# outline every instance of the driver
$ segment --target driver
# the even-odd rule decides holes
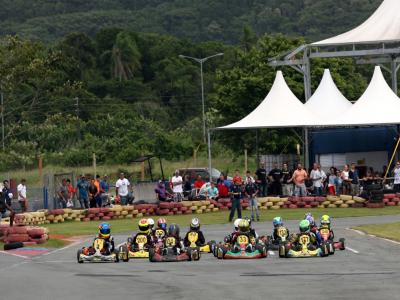
[[[146,237],[146,243],[143,245],[145,249],[147,249],[151,246],[152,242],[152,239],[150,227],[147,219],[141,219],[138,223],[138,227],[139,231],[134,237],[133,236],[131,250],[135,251],[139,250],[139,246],[138,239],[141,235]]]
[[[224,240],[225,243],[231,244],[234,237],[237,233],[239,229],[239,224],[242,219],[239,218],[234,221],[234,231],[230,234],[225,237]]]
[[[234,236],[232,240],[233,245],[233,251],[240,251],[240,250],[237,244],[237,240],[239,236],[243,236],[244,235],[248,237],[249,243],[246,247],[246,251],[248,252],[252,252],[253,251],[253,247],[255,243],[255,236],[251,233],[250,229],[250,225],[248,221],[246,219],[242,219],[239,223],[238,229],[240,229],[238,231]]]
[[[329,229],[330,232],[329,239],[332,240],[334,239],[334,234],[332,230],[331,229],[331,219],[329,215],[323,215],[320,219],[320,229]]]
[[[298,234],[293,235],[291,242],[292,242],[294,250],[298,251],[301,250],[300,240],[300,236],[304,235],[308,235],[310,237],[310,241],[309,250],[316,250],[318,247],[317,239],[314,233],[310,231],[310,222],[307,220],[303,220],[299,223],[299,227],[300,233]]]
[[[194,218],[191,220],[190,229],[187,233],[184,239],[184,245],[185,247],[189,247],[191,243],[189,240],[189,235],[191,232],[195,232],[198,234],[198,238],[196,242],[196,245],[199,247],[204,245],[205,243],[205,239],[203,234],[201,230],[200,229],[200,222],[198,218]]]
[[[306,213],[304,217],[304,220],[308,220],[310,224],[310,231],[316,235],[318,245],[320,245],[322,241],[322,239],[319,232],[318,227],[316,224],[315,220],[312,214],[310,213]]]
[[[177,255],[179,255],[183,249],[183,244],[182,242],[179,234],[180,232],[179,226],[176,224],[171,224],[168,230],[168,233],[164,240],[164,242],[165,250],[172,247],[174,251]],[[175,242],[174,245],[168,244],[169,242],[169,238],[171,237],[175,238]]]
[[[258,235],[254,228],[252,226],[252,220],[248,217],[246,216],[244,219],[248,221],[249,225],[250,230],[249,228],[249,230],[252,235],[256,238],[258,238]]]
[[[159,218],[157,221],[157,227],[153,232],[153,239],[154,243],[163,243],[163,240],[167,233],[167,223],[165,219],[163,218]],[[158,233],[160,230],[164,232],[161,234]]]
[[[114,240],[113,236],[111,236],[111,226],[107,223],[102,222],[99,226],[99,230],[98,235],[94,240],[98,239],[102,239],[105,241],[104,246],[104,248],[100,252],[104,255],[109,255],[113,252],[114,252],[115,247]],[[84,255],[91,255],[95,253],[95,250],[92,246],[84,249],[83,252]]]
[[[281,217],[275,217],[273,220],[273,224],[274,230],[273,228],[273,233],[272,238],[273,236],[273,241],[279,241],[281,237],[278,234],[278,228],[280,227],[284,227],[284,225],[283,221]],[[286,238],[286,240],[289,236],[289,232],[288,228],[285,227],[287,233]]]

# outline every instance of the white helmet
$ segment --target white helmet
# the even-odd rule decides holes
[[[239,224],[242,219],[239,218],[234,221],[234,226],[235,230],[239,230],[238,229]]]
[[[200,222],[198,218],[193,218],[191,221],[190,227],[192,228],[190,229],[198,229],[200,226]]]
[[[11,192],[9,193],[8,194],[9,199],[13,199],[13,195]]]
[[[155,223],[153,219],[152,218],[148,218],[147,221],[149,225],[150,228],[153,228]]]

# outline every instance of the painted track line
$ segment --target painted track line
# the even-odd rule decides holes
[[[52,254],[62,251],[75,246],[79,244],[87,241],[91,239],[89,238],[81,240],[80,240],[72,243],[64,247],[57,249],[54,250],[47,253],[45,253],[37,257],[43,256],[46,256]]]
[[[356,254],[359,254],[360,252],[354,249],[347,246],[346,245],[346,250],[348,250]]]
[[[346,228],[346,230],[354,231],[355,232],[361,235],[368,236],[374,238],[376,238],[381,239],[394,244],[399,245],[400,245],[400,242],[398,241],[397,241],[382,237],[371,234],[369,234],[365,233],[365,232],[350,228]],[[348,248],[347,246],[346,248]]]
[[[365,232],[351,228],[345,228],[346,230],[353,231],[359,234],[360,235],[365,235],[363,236],[367,235]]]
[[[5,254],[14,256],[25,259],[29,259],[30,257],[14,253],[8,253],[10,252],[0,250],[0,253],[4,253]]]

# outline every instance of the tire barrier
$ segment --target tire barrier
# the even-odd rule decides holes
[[[19,243],[23,243],[28,245],[33,244],[41,244],[46,242],[49,238],[49,232],[47,228],[35,226],[17,226],[10,227],[4,224],[0,224],[0,230],[1,234],[0,241],[1,241],[7,244],[11,244],[10,247],[12,247],[12,244]]]

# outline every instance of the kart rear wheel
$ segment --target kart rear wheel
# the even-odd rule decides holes
[[[217,250],[217,258],[219,259],[223,259],[225,254],[225,249],[222,247],[218,247]]]
[[[80,257],[83,252],[82,249],[79,249],[77,252],[77,262],[79,263],[83,263],[84,262],[81,257]]]
[[[344,238],[340,238],[339,241],[342,245],[340,249],[341,250],[345,250],[345,239]]]
[[[330,255],[334,255],[335,251],[335,249],[333,243],[329,243],[328,246],[329,253]]]
[[[327,245],[325,244],[324,244],[321,246],[322,254],[321,256],[324,257],[329,256],[329,250]]]
[[[285,258],[286,256],[286,249],[285,245],[280,245],[279,248],[279,257],[281,258]]]
[[[126,245],[122,245],[124,246],[120,246],[119,251],[119,258],[124,262],[129,262],[129,253],[128,249]]]
[[[153,248],[149,248],[149,260],[150,262],[154,262],[155,249]]]

